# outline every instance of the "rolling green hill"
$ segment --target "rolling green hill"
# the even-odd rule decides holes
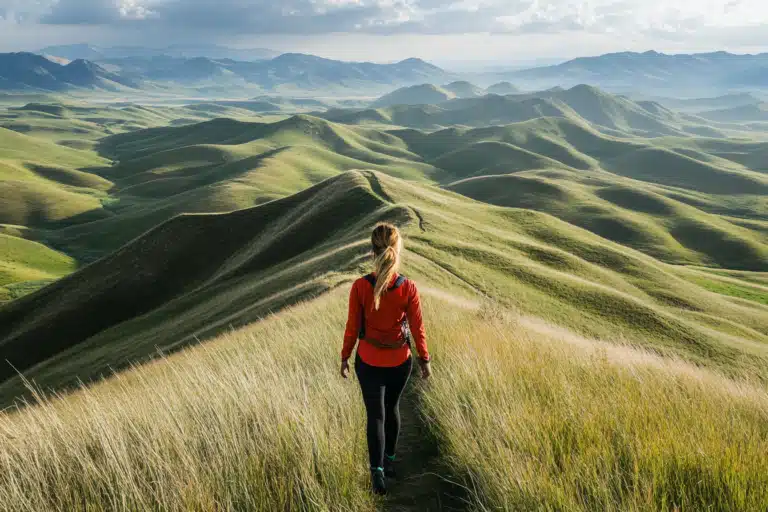
[[[432,130],[452,126],[482,127],[527,121],[543,117],[557,117],[590,123],[597,129],[609,134],[619,133],[643,137],[651,137],[675,135],[688,136],[724,137],[727,131],[737,130],[734,126],[723,127],[713,126],[711,121],[687,114],[676,113],[657,103],[647,101],[635,102],[623,96],[612,95],[591,86],[579,85],[569,89],[553,89],[534,93],[503,95],[490,94],[481,97],[452,99],[444,94],[435,97],[436,86],[424,86],[420,89],[400,90],[374,104],[375,114],[370,110],[336,109],[319,115],[328,120],[353,124],[382,124]],[[433,94],[410,96],[412,90],[430,90]]]
[[[43,245],[23,238],[23,230],[15,229],[11,226],[0,226],[0,303],[15,299],[28,292],[63,277],[77,269],[74,259],[52,250]]]
[[[712,139],[684,136],[645,138],[596,125],[573,113],[568,117],[543,117],[512,124],[473,129],[452,128],[431,132],[397,129],[386,131],[372,127],[338,124],[304,114],[269,123],[222,118],[197,123],[133,130],[93,141],[85,148],[38,133],[27,135],[9,130],[0,131],[0,167],[3,171],[0,223],[32,227],[30,238],[86,264],[104,256],[157,225],[179,214],[235,211],[287,196],[346,170],[371,169],[410,180],[447,186],[468,178],[525,173],[521,178],[552,184],[559,190],[557,200],[534,193],[535,201],[521,199],[522,190],[493,190],[489,197],[477,186],[456,188],[475,198],[508,206],[533,207],[669,262],[764,271],[768,202],[765,195],[768,180],[762,166],[768,150],[764,143],[733,139]],[[644,192],[616,204],[598,194],[610,187],[645,191],[670,203],[669,209],[654,216],[633,204]],[[82,106],[30,105],[23,110],[59,123],[94,113]],[[130,106],[108,113],[135,116],[147,124],[168,124],[174,110]],[[440,106],[422,106],[417,110],[427,117]],[[487,183],[517,183],[514,179]],[[597,94],[591,89],[583,89],[584,94]]]
[[[92,141],[111,135],[148,128],[172,125],[190,124],[220,117],[250,120],[261,119],[261,115],[250,108],[248,103],[226,102],[222,103],[199,103],[181,107],[159,106],[147,106],[136,104],[125,104],[121,106],[96,106],[83,103],[29,103],[21,107],[11,107],[0,111],[0,127],[20,133],[50,140],[79,149],[90,149]]]
[[[474,98],[484,96],[487,92],[480,87],[473,84],[467,81],[454,81],[441,87],[450,92],[458,98]]]
[[[375,107],[382,107],[398,105],[416,105],[440,103],[456,97],[455,93],[443,88],[430,84],[424,84],[400,88],[376,100],[373,105]]]
[[[767,502],[764,429],[768,422],[768,146],[754,126],[714,123],[674,112],[653,102],[637,102],[585,87],[526,95],[453,100],[442,104],[327,112],[336,122],[310,115],[258,119],[236,105],[202,104],[190,107],[103,107],[37,104],[0,113],[0,194],[0,310],[0,409],[0,457],[0,502],[18,510],[126,507],[140,509],[381,509],[367,491],[362,412],[356,387],[337,376],[338,348],[349,282],[370,270],[370,228],[379,221],[395,222],[405,232],[404,271],[420,288],[437,377],[429,386],[411,386],[404,397],[403,475],[383,506],[406,510],[434,509],[456,501],[480,509],[672,509],[762,510]],[[455,123],[442,129],[435,118]]]
[[[367,250],[365,239],[369,226],[379,220],[391,220],[407,227],[409,238],[407,259],[410,274],[440,287],[471,295],[483,294],[593,337],[621,334],[636,342],[705,364],[718,364],[727,369],[737,362],[759,376],[768,340],[767,306],[757,301],[721,294],[696,285],[696,272],[671,266],[539,212],[490,206],[437,188],[366,171],[342,174],[285,199],[223,215],[182,215],[156,228],[111,255],[38,292],[15,301],[0,310],[0,355],[44,384],[60,384],[72,375],[95,376],[108,364],[116,366],[154,353],[161,337],[166,350],[252,320],[303,297],[315,296],[362,270]],[[4,385],[5,397],[19,391],[19,382],[13,378]],[[34,352],[23,349],[31,343],[38,347]],[[10,379],[14,373],[6,371],[1,378]]]
[[[521,92],[519,88],[515,86],[512,83],[505,81],[494,84],[486,89],[487,93],[493,94],[502,95],[516,94]]]

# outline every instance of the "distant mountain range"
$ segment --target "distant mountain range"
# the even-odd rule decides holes
[[[255,62],[224,60],[217,60],[201,57],[191,59],[166,57],[136,57],[121,59],[109,59],[101,63],[110,69],[130,78],[166,82],[192,83],[208,79],[241,81],[268,90],[281,86],[290,86],[300,89],[320,89],[329,87],[350,88],[363,88],[368,85],[394,86],[450,78],[449,73],[420,59],[409,59],[393,64],[379,64],[363,62],[344,62],[303,54],[284,54],[271,60]]]
[[[137,84],[129,79],[106,70],[102,67],[92,62],[79,59],[63,65],[36,54],[28,53],[13,53],[9,54],[0,54],[0,90],[27,91],[63,91],[75,88],[117,90],[123,87],[136,88]]]
[[[154,48],[135,46],[126,46],[108,47],[86,44],[51,46],[41,49],[38,53],[71,60],[82,59],[96,61],[110,59],[137,57],[162,57],[188,58],[203,57],[213,59],[225,59],[249,61],[267,60],[279,56],[281,52],[263,48],[237,49],[216,45],[174,45],[162,48]]]
[[[151,88],[155,85],[164,88],[189,87],[208,97],[239,90],[251,95],[246,89],[257,89],[264,92],[324,91],[328,94],[343,93],[361,96],[377,96],[399,87],[419,85],[427,100],[405,101],[397,98],[418,95],[419,89],[397,92],[378,106],[408,103],[434,103],[455,98],[473,98],[489,93],[504,95],[518,93],[517,85],[531,91],[561,86],[568,88],[580,84],[590,84],[613,92],[644,93],[649,96],[702,97],[768,89],[768,54],[739,55],[723,52],[687,55],[669,55],[656,52],[635,53],[627,52],[575,59],[558,65],[511,72],[463,75],[450,72],[420,59],[412,58],[395,63],[347,62],[296,53],[278,54],[266,49],[236,50],[212,45],[177,46],[160,49],[133,47],[105,48],[87,45],[45,47],[42,56],[28,53],[0,54],[0,90],[59,91],[74,87],[114,89],[115,84],[139,88]],[[423,89],[422,84],[431,84],[432,90]],[[79,62],[68,68],[69,61]]]
[[[442,69],[419,59],[408,59],[392,64],[345,62],[301,54],[284,54],[270,60],[253,62],[201,57],[190,58],[163,56],[112,58],[93,62],[79,59],[65,65],[53,59],[30,53],[0,54],[0,90],[27,91],[31,90],[58,91],[79,87],[109,89],[110,82],[136,88],[149,87],[155,84],[166,87],[181,86],[197,87],[210,86],[223,90],[237,86],[271,90],[282,88],[302,90],[351,90],[376,93],[400,86],[423,82],[446,81],[456,77]]]
[[[537,92],[506,95],[489,94],[481,96],[464,98],[450,97],[446,89],[430,85],[422,85],[403,89],[376,100],[369,109],[333,109],[317,115],[334,122],[349,124],[365,124],[403,126],[411,128],[432,130],[452,126],[483,127],[530,121],[540,118],[563,118],[583,124],[588,123],[610,135],[631,134],[637,136],[690,136],[723,137],[722,133],[707,124],[703,119],[670,110],[658,103],[650,101],[633,101],[623,96],[611,94],[589,85],[579,85],[569,89],[555,88]],[[438,101],[427,102],[419,101],[431,97]]]
[[[493,78],[504,78],[536,88],[559,86],[568,87],[584,82],[615,90],[620,89],[650,90],[681,89],[699,90],[703,88],[722,89],[737,87],[749,87],[768,88],[768,53],[752,55],[743,55],[724,52],[670,55],[653,51],[643,53],[629,52],[613,53],[595,57],[578,58],[558,65],[536,68],[498,75]]]

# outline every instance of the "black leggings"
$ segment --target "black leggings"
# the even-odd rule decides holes
[[[400,422],[399,402],[410,375],[413,363],[411,358],[401,365],[396,367],[376,367],[366,364],[357,356],[355,362],[355,371],[360,384],[367,414],[367,438],[371,468],[383,467],[384,455],[394,456],[400,429]]]

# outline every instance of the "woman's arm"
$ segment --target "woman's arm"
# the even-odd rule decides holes
[[[415,285],[411,281],[411,288],[409,296],[408,306],[406,312],[407,317],[412,336],[413,336],[417,352],[422,361],[429,361],[430,357],[428,350],[426,336],[426,330],[423,323],[422,312],[419,293]]]
[[[342,361],[346,361],[350,358],[357,341],[361,326],[360,325],[362,318],[362,307],[358,296],[356,282],[352,287],[349,298],[348,317],[344,336],[344,340],[341,355]]]

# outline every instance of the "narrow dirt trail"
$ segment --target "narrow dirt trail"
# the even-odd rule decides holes
[[[423,385],[417,365],[415,365],[408,387],[401,401],[402,428],[398,445],[396,469],[398,475],[396,479],[388,479],[388,495],[379,509],[385,512],[410,512],[463,511],[468,510],[464,489],[451,481],[451,476],[446,474],[438,461],[439,447],[435,445],[419,412],[419,387]]]

